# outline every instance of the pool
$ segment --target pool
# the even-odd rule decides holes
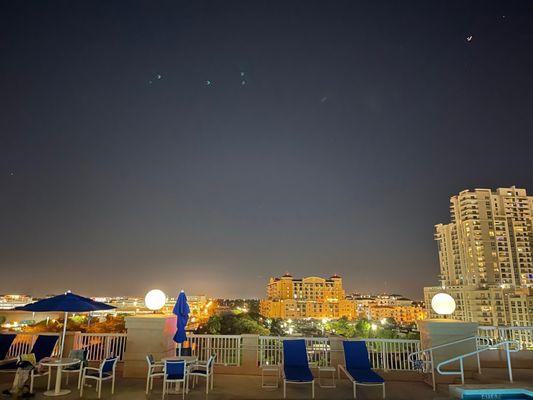
[[[461,390],[462,394],[461,399],[466,400],[533,400],[533,392],[529,390],[525,389],[515,388],[510,388],[508,389],[465,389]]]

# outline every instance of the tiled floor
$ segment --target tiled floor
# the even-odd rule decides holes
[[[259,376],[226,375],[216,374],[215,379],[215,388],[207,397],[204,391],[205,386],[201,384],[190,391],[186,398],[191,400],[204,399],[220,400],[233,399],[281,399],[283,395],[281,387],[276,390],[261,389],[261,380]],[[440,392],[433,392],[429,386],[421,382],[387,382],[386,386],[387,394],[387,399],[394,400],[441,400],[448,399],[447,391],[444,386]],[[145,396],[145,379],[117,379],[115,395],[111,396],[109,383],[103,385],[102,394],[102,399],[131,400],[161,399],[161,383],[156,381],[153,391],[150,396]],[[327,389],[316,386],[316,399],[352,399],[352,388],[347,380],[341,380],[334,389]],[[288,385],[287,395],[288,399],[308,399],[311,395],[310,385]],[[358,399],[381,399],[381,389],[377,387],[373,388],[364,388],[358,387]],[[42,394],[47,379],[42,379],[37,385],[35,399],[49,399]],[[59,398],[66,400],[79,399],[79,392],[74,389],[76,385],[71,383],[68,388],[73,389],[72,393]],[[0,376],[1,390],[9,387],[12,376]],[[84,398],[93,399],[97,398],[94,387],[84,390]],[[168,395],[168,400],[181,399],[181,395]]]

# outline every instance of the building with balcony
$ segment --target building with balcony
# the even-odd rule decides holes
[[[349,304],[345,304],[345,293],[342,283],[342,279],[339,275],[334,275],[327,279],[319,277],[293,278],[288,272],[280,278],[271,278],[267,286],[267,299],[261,300],[260,305],[260,311],[262,315],[272,318],[289,318],[293,319],[304,318],[340,318],[346,314],[353,315],[354,311]],[[343,303],[341,308],[340,303]]]
[[[426,319],[427,315],[425,308],[418,305],[371,305],[368,309],[368,315],[370,320],[381,320],[385,318],[392,318],[397,323],[401,325],[412,323],[416,321]]]
[[[438,248],[441,286],[424,288],[425,301],[429,306],[431,298],[436,292],[446,291],[455,298],[457,305],[454,317],[462,320],[478,322],[483,325],[515,325],[526,320],[518,314],[512,312],[511,300],[516,309],[523,309],[515,306],[517,302],[528,303],[529,294],[523,293],[533,286],[533,196],[528,196],[525,189],[520,189],[513,186],[508,188],[500,188],[495,191],[484,189],[465,190],[450,198],[450,223],[435,225],[435,238]],[[428,312],[432,318],[434,314],[428,305]]]
[[[318,277],[294,278],[288,273],[279,278],[271,278],[267,287],[268,298],[260,301],[260,311],[262,315],[271,318],[294,319],[308,318],[321,319],[326,318],[335,319],[345,317],[349,319],[367,318],[377,320],[384,318],[393,318],[400,324],[412,323],[420,319],[424,319],[426,314],[425,309],[413,303],[413,301],[398,294],[365,295],[355,294],[346,296],[341,276],[335,275],[327,279]]]

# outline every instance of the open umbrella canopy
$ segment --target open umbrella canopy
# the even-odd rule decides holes
[[[177,343],[182,343],[187,340],[186,333],[185,329],[188,321],[190,310],[185,293],[181,291],[174,307],[173,312],[177,317],[177,330],[174,336],[174,341]]]
[[[68,292],[67,293],[49,298],[15,308],[16,310],[32,312],[48,312],[57,311],[65,313],[65,318],[63,326],[63,331],[60,350],[60,356],[62,358],[66,332],[68,312],[86,312],[115,309],[116,308],[107,304],[95,301],[89,298],[84,297]]]
[[[114,307],[107,304],[95,301],[89,298],[84,297],[68,292],[67,293],[49,298],[25,305],[25,306],[16,307],[16,310],[35,312],[49,312],[53,311],[70,312],[89,312],[93,311],[114,309]]]

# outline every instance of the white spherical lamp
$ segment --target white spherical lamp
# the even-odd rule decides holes
[[[431,307],[437,314],[442,315],[450,315],[455,311],[456,305],[455,301],[452,296],[446,293],[438,293],[431,299]]]
[[[164,292],[158,289],[153,289],[148,292],[145,297],[145,306],[149,309],[153,311],[155,311],[159,310],[165,305],[166,301],[166,296]]]

